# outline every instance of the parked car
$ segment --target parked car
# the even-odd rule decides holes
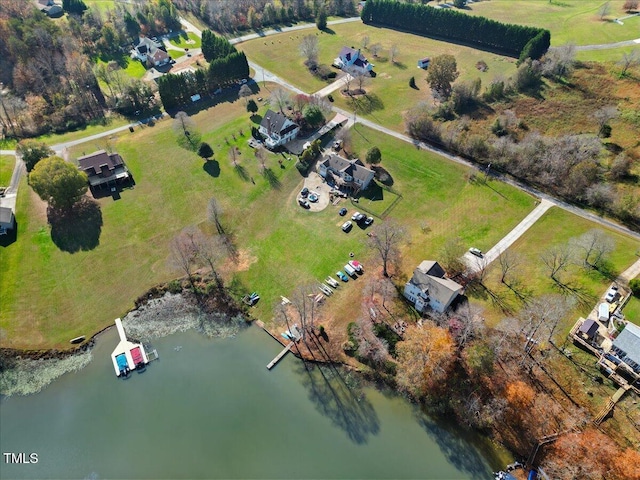
[[[223,89],[222,91],[222,88],[220,88],[216,89],[213,93],[215,95],[222,93]]]
[[[348,232],[350,231],[352,227],[352,223],[351,221],[347,221],[341,227],[344,232]]]
[[[303,198],[299,198],[298,201],[300,205],[304,208],[309,209],[310,207],[310,205],[308,201]]]
[[[368,216],[364,222],[365,225],[367,226],[371,225],[374,221],[374,218],[370,216],[369,217]]]
[[[345,216],[347,213],[347,209],[343,207],[339,211],[339,215],[341,216]]]
[[[337,140],[334,144],[333,146],[334,150],[339,151],[342,145],[342,140]]]
[[[301,190],[300,194],[302,197],[306,197],[308,195],[309,191],[307,187],[305,187]]]
[[[617,296],[618,294],[618,287],[614,285],[608,290],[608,291],[605,297],[605,299],[608,303],[612,303]]]
[[[481,250],[477,248],[473,247],[469,249],[469,252],[474,255],[481,258],[483,257],[483,254]]]
[[[241,79],[238,83],[240,84],[238,85],[242,85],[247,83],[249,81],[246,79]]]
[[[344,272],[340,271],[339,270],[336,274],[338,278],[344,282],[348,282],[348,277]]]
[[[356,211],[352,216],[352,218],[351,216],[352,221],[357,221],[357,218],[361,215],[360,212]]]

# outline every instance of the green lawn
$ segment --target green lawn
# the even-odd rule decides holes
[[[478,247],[486,251],[521,221],[535,206],[534,199],[521,191],[502,183],[492,181],[485,185],[469,182],[466,178],[472,170],[431,153],[417,149],[412,145],[358,125],[351,132],[351,150],[364,159],[366,150],[374,145],[381,149],[382,157],[381,166],[388,170],[393,179],[393,189],[402,195],[402,199],[396,203],[387,218],[398,219],[407,229],[411,241],[403,253],[403,272],[408,275],[421,260],[428,259],[437,259],[446,239],[460,237],[465,245]]]
[[[515,288],[524,297],[563,293],[575,298],[577,302],[575,307],[566,318],[560,333],[565,334],[579,316],[586,316],[606,289],[613,278],[630,266],[638,258],[634,255],[640,246],[640,242],[619,233],[606,229],[573,214],[555,207],[550,210],[519,239],[515,243],[509,250],[521,255],[522,261],[517,273],[521,284]],[[560,279],[573,290],[562,290],[550,278],[546,267],[540,259],[540,255],[549,247],[568,243],[570,239],[578,237],[592,229],[601,230],[613,239],[615,248],[608,258],[609,277],[596,271],[587,271],[575,264],[571,265],[567,271],[559,274]],[[498,261],[490,266],[485,283],[495,298],[482,291],[472,297],[487,307],[489,321],[497,321],[504,318],[504,313],[496,305],[503,305],[512,313],[516,313],[522,306],[522,301],[511,291],[499,282],[500,268]]]
[[[328,84],[309,74],[298,52],[298,46],[305,35],[318,34],[320,46],[320,62],[329,66],[344,45],[359,47],[364,36],[369,36],[371,44],[379,43],[384,47],[378,58],[373,58],[369,52],[364,52],[375,65],[376,77],[369,80],[365,88],[373,102],[366,102],[358,107],[358,114],[402,132],[404,112],[420,101],[431,101],[430,89],[425,80],[426,72],[417,68],[417,60],[423,57],[449,53],[456,57],[461,80],[470,80],[480,78],[485,86],[496,76],[509,77],[515,70],[515,59],[462,46],[387,29],[368,26],[356,22],[332,27],[336,34],[320,33],[314,30],[285,33],[243,43],[237,47],[248,53],[248,57],[272,72],[285,78],[306,92],[313,93]],[[394,64],[388,60],[388,48],[394,44],[399,48],[398,62]],[[336,91],[333,95],[336,105],[352,110],[352,106]],[[479,71],[475,64],[482,60],[489,66],[486,72]],[[409,87],[409,79],[414,75],[419,91]]]
[[[15,163],[15,157],[6,155],[0,155],[0,187],[5,187],[9,185],[14,167]]]
[[[201,39],[196,35],[192,32],[183,32],[178,36],[171,38],[170,43],[175,46],[181,48],[189,48],[189,49],[201,47]]]
[[[602,50],[580,51],[576,52],[576,59],[585,62],[589,61],[600,62],[612,62],[616,63],[622,60],[624,53],[628,54],[640,47],[639,45],[628,47],[624,47]],[[620,71],[620,67],[615,67],[614,70]],[[638,34],[640,37],[640,32]]]
[[[364,246],[365,232],[358,228],[345,235],[339,228],[344,219],[336,214],[341,204],[315,214],[298,207],[295,197],[303,182],[292,161],[271,155],[268,162],[273,178],[269,182],[262,174],[250,148],[246,144],[251,125],[242,102],[222,104],[192,116],[204,137],[213,147],[217,164],[213,162],[205,169],[201,158],[178,147],[170,120],[110,139],[107,144],[123,156],[136,182],[134,189],[122,191],[120,200],[99,199],[103,223],[97,248],[66,254],[52,242],[43,203],[23,183],[18,200],[18,241],[0,250],[0,262],[6,267],[0,282],[0,326],[6,334],[5,344],[20,347],[64,347],[73,336],[89,335],[107,325],[133,305],[134,299],[152,285],[181,275],[170,266],[169,243],[182,227],[206,223],[206,201],[215,195],[224,210],[224,224],[234,233],[241,256],[237,269],[225,268],[228,278],[235,277],[236,291],[259,291],[262,298],[254,313],[268,322],[273,305],[299,285],[312,283],[336,272],[346,261],[350,251],[367,262],[368,253]],[[396,189],[404,195],[389,215],[406,223],[414,239],[405,256],[411,269],[416,261],[433,255],[447,234],[456,234],[483,247],[496,241],[533,208],[533,201],[526,195],[507,186],[492,185],[501,195],[490,188],[470,185],[463,180],[466,169],[397,141],[384,138],[376,142],[383,152],[383,164],[393,174]],[[240,148],[244,179],[235,171],[226,156],[233,143]],[[72,148],[71,157],[107,146],[104,139]],[[426,218],[432,225],[432,232],[420,238],[415,232]],[[360,148],[367,148],[365,137],[374,138],[378,134],[359,127]],[[284,159],[281,169],[276,158]]]
[[[91,9],[95,10],[101,13],[103,13],[109,10],[115,10],[115,0],[85,0],[85,4]]]
[[[640,325],[640,300],[638,297],[632,296],[628,302],[625,306],[623,312],[626,319],[636,324],[636,325]]]
[[[484,16],[504,22],[542,27],[551,30],[551,44],[556,46],[568,43],[579,45],[610,43],[626,40],[631,40],[639,37],[640,17],[638,16],[624,20],[622,25],[609,21],[601,21],[598,13],[600,8],[605,2],[601,0],[493,0],[473,3],[466,13]],[[610,20],[627,15],[622,9],[625,0],[610,0],[610,13],[606,18]]]
[[[75,140],[110,130],[128,124],[129,120],[114,113],[110,118],[106,119],[102,122],[98,122],[94,124],[89,125],[84,128],[62,134],[48,134],[40,136],[36,140],[44,142],[50,145],[55,145],[61,143]]]

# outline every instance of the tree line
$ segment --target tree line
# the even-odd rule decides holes
[[[550,47],[550,31],[540,28],[503,23],[478,16],[472,16],[448,9],[439,9],[425,5],[410,3],[403,3],[393,0],[368,0],[362,10],[361,16],[363,23],[402,29],[414,33],[472,44],[481,48],[496,50],[521,59],[530,58],[539,59]]]
[[[239,0],[231,2],[227,1],[195,0],[173,0],[181,10],[188,11],[201,19],[214,30],[229,33],[250,29],[258,29],[269,26],[285,24],[293,22],[314,20],[323,9],[328,15],[347,16],[356,15],[355,0],[329,0],[321,2],[313,0]]]
[[[192,73],[188,72],[181,74],[168,74],[158,78],[158,86],[159,94],[165,109],[169,110],[188,103],[193,94],[209,94],[222,87],[249,76],[249,66],[244,52],[240,52],[224,38],[215,35],[210,30],[204,30],[202,36],[202,46],[203,54],[210,63],[206,69],[200,69]]]

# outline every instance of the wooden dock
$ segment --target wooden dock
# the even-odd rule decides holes
[[[267,365],[267,369],[270,370],[290,351],[293,346],[294,346],[295,342],[291,341],[271,362]]]

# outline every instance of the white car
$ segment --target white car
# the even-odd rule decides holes
[[[473,247],[469,249],[469,252],[474,255],[481,258],[483,257],[482,251],[480,249]]]
[[[608,290],[608,291],[605,297],[605,299],[608,303],[612,303],[617,296],[618,294],[618,287],[614,285]]]
[[[357,211],[351,216],[352,221],[358,221],[358,220],[361,215],[361,213]]]

